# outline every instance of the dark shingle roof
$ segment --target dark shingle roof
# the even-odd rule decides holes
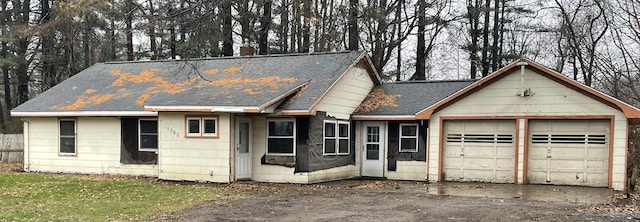
[[[348,68],[365,55],[361,52],[341,52],[337,53],[292,54],[284,55],[245,57],[228,57],[183,61],[177,60],[100,63],[88,68],[12,110],[12,112],[57,112],[80,111],[143,111],[145,106],[224,106],[257,107],[264,105],[306,84],[304,89],[293,103],[287,105],[287,109],[298,110],[308,109]]]
[[[375,87],[354,115],[414,115],[420,111],[436,103],[475,82],[475,80],[454,80],[452,81],[429,81],[431,82],[419,81],[395,82],[381,84]],[[378,103],[374,101],[386,100],[386,102]],[[376,104],[371,104],[369,100]]]

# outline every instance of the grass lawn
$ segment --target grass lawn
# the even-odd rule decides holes
[[[142,221],[153,220],[207,200],[216,200],[223,201],[243,197],[238,195],[232,195],[230,191],[223,186],[207,184],[182,184],[163,182],[148,178],[138,179],[130,177],[126,177],[95,175],[83,175],[30,173],[16,172],[22,165],[0,163],[0,221]]]

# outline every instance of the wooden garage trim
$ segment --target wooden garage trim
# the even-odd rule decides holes
[[[563,85],[615,109],[622,111],[627,119],[630,119],[640,121],[640,110],[617,99],[602,93],[567,77],[550,69],[526,59],[517,60],[484,78],[468,86],[435,104],[416,113],[416,119],[429,119],[432,114],[447,107],[452,104],[493,83],[518,70],[521,65],[520,62],[525,62],[528,69]]]
[[[439,148],[438,157],[438,177],[437,181],[443,181],[443,156],[444,136],[444,118],[441,117],[439,120],[439,145],[438,150]]]
[[[613,188],[612,185],[613,159],[614,159],[613,155],[614,147],[613,145],[615,140],[614,141],[615,129],[615,115],[610,118],[609,134],[610,132],[609,139],[609,160],[608,165],[609,163],[608,170],[608,188]],[[626,153],[625,151],[625,162],[626,160]],[[625,172],[624,177],[626,178],[626,173]],[[626,167],[626,161],[625,163],[625,167]],[[626,172],[626,170],[626,169],[623,171]],[[628,138],[628,133],[627,136]]]
[[[514,171],[514,184],[518,184],[518,169],[519,151],[518,153],[519,147],[519,141],[520,119],[522,118],[515,119],[516,122],[515,127],[516,128],[515,135],[515,144],[516,144],[515,148]]]
[[[427,122],[427,132],[425,148],[426,150],[426,173],[425,180],[428,181],[429,181],[429,169],[430,169],[429,165],[430,161],[430,133],[431,135],[430,125],[428,121]]]
[[[524,135],[523,162],[523,184],[528,184],[527,178],[528,176],[528,163],[529,137],[528,138],[529,132],[529,120],[528,118],[524,118]]]

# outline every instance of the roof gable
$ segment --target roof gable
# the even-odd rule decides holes
[[[92,66],[12,110],[14,117],[30,113],[47,113],[64,115],[64,113],[101,113],[108,112],[183,111],[264,112],[268,108],[279,103],[290,95],[304,91],[293,104],[299,109],[309,109],[313,104],[313,98],[323,94],[333,82],[325,79],[338,79],[348,68],[368,57],[363,52],[340,52],[334,53],[296,54],[247,57],[228,57],[182,61],[180,60],[102,63]],[[377,81],[375,72],[371,75],[373,81]]]
[[[619,100],[580,83],[550,69],[526,59],[521,59],[521,60],[512,62],[512,63],[482,79],[474,83],[445,99],[422,110],[415,116],[419,119],[429,119],[432,114],[474,93],[514,72],[518,71],[523,68],[528,69],[565,86],[582,94],[598,101],[606,105],[619,110],[623,112],[628,119],[636,119],[640,118],[640,110]]]

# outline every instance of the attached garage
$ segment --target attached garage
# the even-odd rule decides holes
[[[534,184],[577,185],[585,186],[608,187],[610,128],[610,120],[530,120],[529,127],[527,182]]]
[[[515,120],[450,120],[444,122],[445,130],[445,135],[443,151],[443,179],[449,181],[470,181],[503,183],[514,183],[515,153],[515,135],[516,129]]]

